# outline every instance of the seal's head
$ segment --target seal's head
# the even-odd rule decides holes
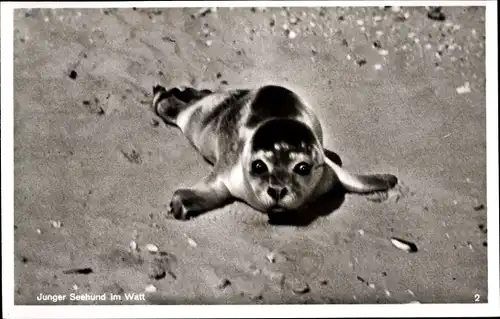
[[[254,194],[255,204],[259,209],[269,213],[276,213],[285,211],[296,210],[304,204],[314,191],[322,177],[324,170],[324,155],[323,150],[317,138],[308,126],[298,120],[277,118],[268,121],[259,126],[256,130],[250,141],[249,147],[243,159],[245,167],[245,178]]]

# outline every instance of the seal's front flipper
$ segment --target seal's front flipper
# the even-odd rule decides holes
[[[222,183],[210,182],[208,178],[192,187],[179,189],[175,191],[170,204],[169,214],[173,215],[175,219],[182,220],[187,220],[208,211],[221,207],[230,202],[232,197],[226,187]]]
[[[387,191],[395,186],[399,182],[396,176],[389,174],[374,174],[360,175],[352,174],[347,171],[332,161],[327,158],[326,161],[328,165],[335,173],[338,179],[342,185],[347,191],[355,193],[369,193],[381,191]]]

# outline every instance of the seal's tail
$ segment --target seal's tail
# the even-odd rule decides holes
[[[152,105],[154,112],[168,124],[176,124],[176,120],[180,112],[193,103],[210,94],[213,92],[209,90],[203,90],[199,91],[191,87],[183,88],[175,87],[169,90],[160,85],[154,85],[152,89],[154,97]]]

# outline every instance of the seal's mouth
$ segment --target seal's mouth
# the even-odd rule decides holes
[[[287,211],[287,209],[279,205],[275,205],[269,208],[269,212],[274,213],[281,213]]]

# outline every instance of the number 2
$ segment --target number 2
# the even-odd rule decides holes
[[[474,297],[475,302],[479,302],[480,300],[480,295],[479,294],[475,294]]]

